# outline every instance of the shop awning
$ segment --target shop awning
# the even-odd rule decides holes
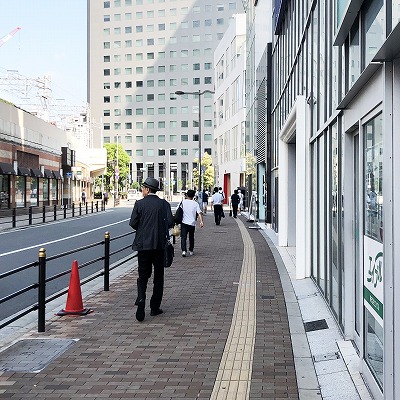
[[[54,171],[53,169],[52,173],[53,171],[53,175],[55,179],[62,179],[62,177],[59,171]]]
[[[4,163],[0,163],[0,174],[7,175],[15,175],[15,171],[12,165],[13,164]]]
[[[49,178],[49,179],[53,178],[53,176],[52,171],[48,169],[44,169],[44,176],[45,178]]]
[[[23,176],[30,176],[31,174],[30,169],[25,167],[18,167],[18,175]]]
[[[43,175],[40,169],[37,169],[31,168],[31,175],[32,177],[36,177],[40,178],[44,176]]]

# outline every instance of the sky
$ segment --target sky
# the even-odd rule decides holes
[[[51,87],[54,99],[63,99],[64,104],[80,106],[87,100],[86,96],[87,38],[87,0],[0,0],[0,39],[17,27],[22,28],[13,37],[0,47],[0,78],[8,76],[8,70],[16,70],[25,77],[42,79],[46,75],[51,76]],[[0,79],[0,97],[7,100],[10,94],[4,91],[3,79]]]

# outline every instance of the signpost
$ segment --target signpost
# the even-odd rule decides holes
[[[66,172],[66,176],[68,179],[68,207],[69,207],[71,200],[71,179],[73,175],[72,172]]]

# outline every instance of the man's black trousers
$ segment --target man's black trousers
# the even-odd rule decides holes
[[[138,301],[145,300],[146,296],[147,283],[151,276],[152,272],[152,268],[154,265],[153,292],[150,302],[150,307],[152,310],[156,310],[160,307],[163,295],[164,277],[164,250],[147,250],[145,251],[138,251],[138,274],[139,276],[137,280],[138,294]]]

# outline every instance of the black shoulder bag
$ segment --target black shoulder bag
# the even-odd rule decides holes
[[[170,238],[168,226],[168,221],[167,212],[165,212],[165,218],[164,216],[165,226],[165,233],[166,243],[164,253],[164,267],[167,268],[171,266],[173,262],[174,256],[174,247],[170,240]]]
[[[181,202],[176,210],[174,217],[174,223],[177,224],[181,224],[183,219],[183,206],[182,202]]]

